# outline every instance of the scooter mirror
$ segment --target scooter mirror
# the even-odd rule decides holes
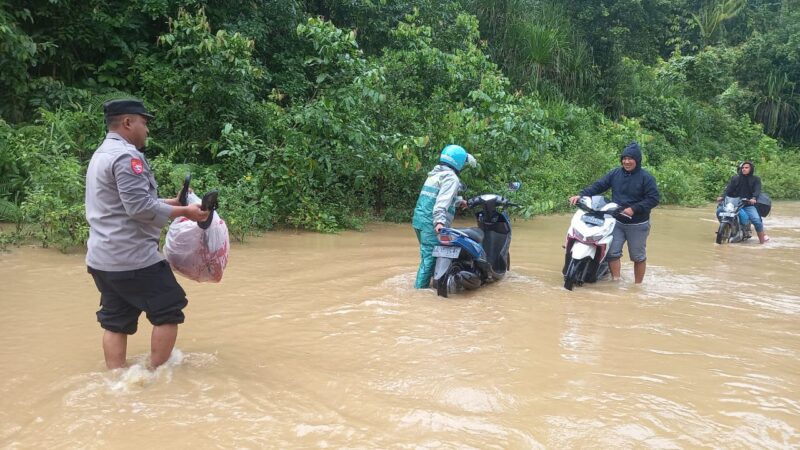
[[[520,189],[522,183],[518,181],[508,182],[508,189],[512,191],[516,191]]]

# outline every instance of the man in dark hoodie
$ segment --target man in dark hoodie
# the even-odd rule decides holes
[[[740,217],[748,220],[742,220],[742,224],[749,228],[749,222],[752,222],[756,230],[759,241],[762,245],[769,240],[765,233],[762,220],[755,206],[758,196],[761,195],[761,181],[759,177],[754,175],[755,167],[751,161],[745,161],[738,167],[738,173],[731,178],[725,190],[724,195],[731,197],[739,197],[749,205],[741,209],[745,216],[744,218],[740,211]],[[717,200],[719,202],[724,197],[720,196]]]
[[[646,242],[650,229],[649,219],[651,210],[659,204],[660,196],[655,179],[650,173],[641,168],[641,151],[637,142],[632,142],[623,151],[621,157],[621,166],[613,169],[600,179],[569,199],[570,204],[575,205],[580,197],[598,195],[612,188],[612,201],[620,206],[623,217],[619,218],[613,232],[613,238],[607,258],[612,279],[617,281],[620,277],[621,267],[620,260],[624,243],[628,241],[628,253],[634,264],[634,277],[637,284],[642,283],[646,270]]]

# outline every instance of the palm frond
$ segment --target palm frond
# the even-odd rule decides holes
[[[19,222],[22,214],[21,208],[17,205],[12,202],[5,199],[0,198],[0,221],[7,222]]]

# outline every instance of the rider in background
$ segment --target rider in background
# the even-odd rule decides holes
[[[732,176],[724,192],[723,196],[717,198],[718,203],[723,200],[724,196],[741,198],[747,205],[740,210],[740,221],[747,230],[749,227],[749,223],[752,222],[755,228],[760,244],[765,244],[769,239],[764,230],[763,222],[755,206],[758,197],[761,193],[761,181],[759,177],[754,175],[755,167],[751,161],[745,161],[739,165],[737,175]]]
[[[438,234],[442,228],[449,227],[455,213],[456,205],[464,206],[466,204],[458,195],[460,183],[459,174],[465,165],[476,166],[476,159],[462,147],[457,145],[446,145],[440,155],[439,162],[428,175],[420,193],[413,215],[412,224],[419,242],[421,260],[416,277],[415,289],[429,288],[435,264],[435,259],[432,255],[433,249],[438,243]]]

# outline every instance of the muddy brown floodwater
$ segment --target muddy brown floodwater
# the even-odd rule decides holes
[[[130,368],[109,372],[104,369],[99,328],[94,316],[99,297],[79,255],[23,246],[0,255],[0,447],[8,449],[53,448],[499,448],[734,448],[800,448],[800,202],[777,202],[765,223],[773,241],[763,247],[755,243],[715,246],[713,208],[657,208],[648,245],[649,266],[644,286],[633,286],[631,262],[623,259],[623,280],[563,290],[560,272],[568,214],[514,222],[510,275],[502,282],[443,300],[432,291],[411,289],[419,256],[416,240],[408,224],[374,224],[365,231],[329,235],[273,231],[232,248],[229,266],[221,284],[199,284],[179,277],[190,301],[171,362],[152,373],[141,368],[149,348],[149,325],[142,316],[140,332],[129,339]]]

